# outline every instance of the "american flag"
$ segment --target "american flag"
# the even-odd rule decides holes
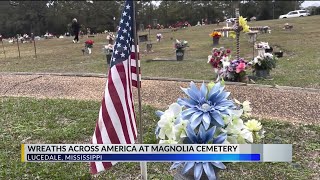
[[[132,92],[132,86],[137,87],[137,65],[138,57],[135,57],[134,40],[133,23],[133,1],[127,0],[123,10],[115,42],[106,85],[101,107],[100,108],[99,116],[92,139],[92,144],[132,144],[135,142],[137,135],[136,123],[134,111]],[[90,162],[90,169],[92,174],[96,174],[109,168],[117,162]]]

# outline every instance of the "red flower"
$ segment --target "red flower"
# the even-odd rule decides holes
[[[90,40],[85,41],[85,44],[93,45],[94,41],[89,39]]]
[[[231,51],[232,50],[228,49],[225,51],[229,54]]]
[[[216,58],[218,55],[218,53],[216,52],[213,54]]]

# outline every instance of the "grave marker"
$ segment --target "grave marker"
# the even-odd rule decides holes
[[[239,16],[240,18],[239,8],[236,8],[236,18],[235,25],[234,27],[226,28],[226,27],[213,30],[216,31],[224,32],[235,31],[236,33],[236,57],[239,61],[240,57],[240,32],[242,31],[241,27],[239,23]],[[268,31],[269,27],[249,27],[250,30]]]

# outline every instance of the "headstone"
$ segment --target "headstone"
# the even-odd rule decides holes
[[[140,31],[144,31],[144,24],[140,24],[140,29],[139,27]]]
[[[148,35],[146,34],[144,35],[139,35],[139,42],[144,42],[148,41]]]

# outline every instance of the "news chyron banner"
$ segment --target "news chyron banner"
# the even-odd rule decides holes
[[[108,162],[112,161],[121,162],[135,162],[139,161],[158,162],[189,161],[195,161],[210,162],[214,161],[229,162],[292,162],[292,144],[169,144],[171,145],[163,144],[97,144],[21,144],[21,162],[88,162],[101,161]]]

